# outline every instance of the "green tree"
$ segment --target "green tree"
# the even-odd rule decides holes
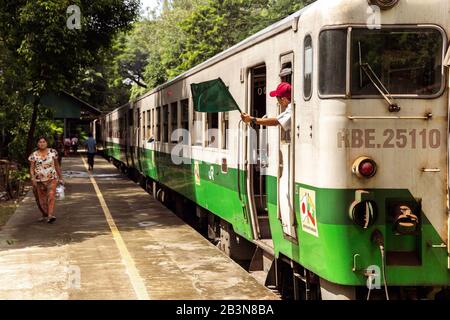
[[[208,2],[198,6],[188,17],[180,22],[179,25],[184,33],[185,37],[184,49],[181,55],[183,60],[176,70],[180,71],[185,71],[239,42],[260,30],[285,17],[300,9],[307,4],[314,2],[312,1],[259,0],[229,0],[219,1],[209,0]]]
[[[41,96],[48,91],[57,91],[69,88],[79,78],[79,74],[84,68],[95,64],[102,49],[110,46],[112,38],[120,31],[128,29],[137,16],[139,9],[139,0],[99,0],[93,1],[79,0],[3,0],[0,3],[0,34],[6,47],[15,54],[15,58],[22,71],[28,85],[29,93],[34,96],[33,108],[29,126],[26,153],[31,151],[35,134]],[[81,8],[81,29],[68,29],[67,24],[67,8],[74,4]]]
[[[132,99],[169,80],[251,35],[300,9],[305,5],[313,2],[312,0],[302,1],[274,0],[227,0],[223,1],[203,0],[160,0],[162,10],[150,12],[148,16],[135,24],[133,30],[127,33],[123,33],[115,40],[114,51],[111,57],[107,59],[110,63],[109,72],[99,71],[103,76],[109,79],[109,90],[108,97],[115,97],[114,92],[125,92],[131,88],[130,98]],[[108,105],[111,109],[117,105]],[[91,87],[87,87],[88,91],[92,91]],[[127,95],[123,94],[121,100]]]

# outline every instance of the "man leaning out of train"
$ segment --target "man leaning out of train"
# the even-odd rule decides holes
[[[259,118],[253,117],[245,113],[242,113],[241,117],[244,122],[249,123],[265,126],[281,126],[285,131],[289,131],[291,128],[291,116],[292,112],[291,105],[291,86],[288,82],[283,82],[278,85],[276,90],[270,92],[270,97],[276,97],[279,105],[281,106],[282,113],[275,118]]]

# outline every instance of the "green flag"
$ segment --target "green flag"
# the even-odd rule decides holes
[[[225,85],[221,78],[213,80],[204,82],[196,84],[191,84],[191,88],[194,104],[194,110],[198,112],[214,113],[223,112],[233,111],[237,110],[242,113],[238,105],[230,93],[228,89]]]

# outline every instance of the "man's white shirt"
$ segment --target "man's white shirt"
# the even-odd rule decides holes
[[[285,111],[281,113],[281,114],[277,116],[277,119],[280,124],[285,131],[287,131],[291,130],[291,123],[292,111],[291,104],[289,104]]]

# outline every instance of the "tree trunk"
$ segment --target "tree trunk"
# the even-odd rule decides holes
[[[30,126],[28,133],[27,146],[26,145],[25,157],[28,157],[29,154],[31,154],[33,148],[34,142],[34,136],[36,128],[37,119],[38,113],[38,109],[40,102],[40,96],[36,97],[35,97],[33,105],[33,111],[31,119]]]

